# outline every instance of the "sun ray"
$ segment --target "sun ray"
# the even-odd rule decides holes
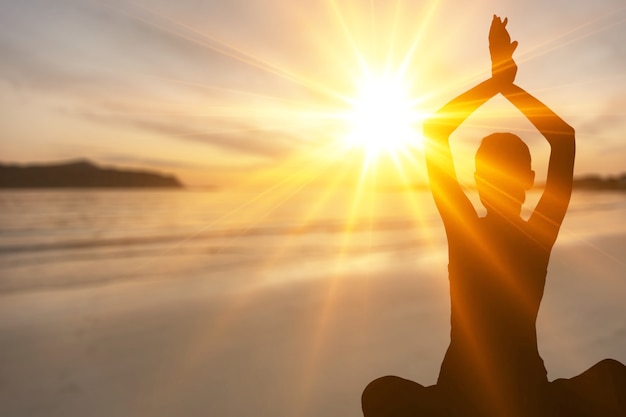
[[[438,7],[441,0],[436,0],[431,2],[429,6],[425,16],[422,20],[420,26],[419,24],[419,29],[413,39],[412,43],[404,57],[398,69],[398,73],[400,76],[404,76],[410,64],[426,30],[432,19],[434,14]]]
[[[371,46],[375,60],[378,61],[378,52],[377,31],[377,27],[376,16],[375,11],[374,0],[370,0],[369,4],[370,14],[370,23],[371,27],[370,34],[370,38]]]
[[[176,381],[189,379],[198,363],[210,355],[212,343],[218,337],[237,320],[237,313],[243,309],[253,299],[254,291],[247,291],[234,298],[232,303],[222,313],[212,328],[208,332],[203,322],[195,326],[199,330],[188,333],[190,339],[181,346],[185,347],[184,354],[180,355],[180,359],[171,365],[167,376],[171,380]],[[252,200],[239,207],[237,211],[258,201],[263,196],[270,197],[268,193],[274,191],[288,183],[290,189],[284,190],[282,197],[271,196],[270,204],[265,208],[263,213],[253,211],[251,218],[255,223],[259,223],[278,207],[284,204],[303,189],[308,184],[321,175],[322,169],[308,170],[309,174],[303,181],[298,172],[267,190]],[[249,223],[246,227],[240,228],[236,234],[228,236],[230,242],[242,238],[254,223]],[[174,393],[155,385],[153,395],[161,396],[176,395]],[[176,248],[196,237],[201,232],[197,232],[192,236],[178,243]],[[211,224],[211,227],[216,223],[233,214],[233,210]],[[156,258],[163,259],[165,252]],[[311,161],[316,162],[319,158],[311,158]],[[168,249],[173,250],[174,246]]]
[[[315,175],[321,175],[321,170],[311,170],[309,165],[305,161],[318,161],[327,150],[326,148],[316,152],[307,153],[304,160],[298,159],[291,161],[290,167],[284,170],[291,173],[285,177],[237,206],[231,209],[197,230],[191,233],[185,238],[178,241],[172,244],[158,253],[158,254],[135,266],[131,271],[126,271],[132,274],[137,274],[149,268],[154,266],[154,264],[164,260],[169,253],[180,248],[207,231],[214,230],[219,226],[236,215],[241,216],[244,209],[249,208],[265,199],[274,198],[272,194],[279,191],[284,187],[292,183],[303,174],[306,170],[316,173]],[[256,218],[256,213],[251,216]]]
[[[352,204],[349,210],[343,230],[340,246],[333,263],[332,273],[327,286],[324,299],[324,303],[319,314],[315,328],[312,332],[313,338],[307,361],[303,367],[302,377],[298,392],[298,400],[296,403],[298,408],[293,415],[299,415],[308,400],[308,394],[313,380],[318,368],[318,363],[320,359],[326,339],[326,331],[331,322],[332,314],[334,310],[338,287],[341,281],[342,275],[343,262],[360,205],[364,189],[364,182],[362,179],[355,188]]]
[[[362,72],[365,73],[369,70],[365,60],[352,35],[346,23],[342,12],[338,5],[336,4],[336,0],[327,0],[327,3],[330,5],[337,22],[345,36],[351,48],[352,52],[355,56]]]
[[[389,39],[389,43],[387,51],[387,55],[384,68],[385,73],[389,73],[392,68],[393,57],[395,50],[395,45],[398,29],[399,23],[399,19],[401,7],[403,0],[396,0],[394,10],[394,15],[393,22]]]
[[[152,15],[160,18],[192,34],[201,37],[199,39],[184,32],[170,28],[126,10],[115,8],[113,9],[117,11],[151,26],[201,46],[235,60],[297,84],[315,91],[340,100],[346,100],[346,97],[323,84],[273,64],[255,55],[218,38],[208,33],[195,28],[183,22],[177,20],[155,9],[149,8],[145,6],[136,5],[136,7]]]
[[[290,231],[286,238],[284,243],[269,257],[262,267],[267,270],[271,270],[291,248],[291,243],[294,238],[307,230],[311,226],[313,221],[318,213],[318,211],[328,203],[330,198],[336,191],[339,185],[346,177],[349,171],[345,166],[343,169],[339,172],[331,183],[323,189],[323,193],[319,195],[308,210],[295,228]]]
[[[393,158],[395,167],[398,175],[401,181],[403,187],[403,195],[408,196],[412,207],[411,213],[419,219],[421,224],[425,224],[424,217],[423,218],[424,212],[423,207],[420,207],[414,197],[417,194],[414,189],[415,187],[424,185],[423,183],[419,183],[414,180],[412,182],[409,178],[409,175],[407,174],[403,165],[396,156]]]

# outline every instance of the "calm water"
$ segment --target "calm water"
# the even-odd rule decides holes
[[[66,191],[0,191],[0,265],[3,277],[0,281],[0,291],[28,290],[30,285],[61,285],[69,279],[74,285],[91,278],[84,268],[90,261],[108,260],[110,279],[120,279],[128,267],[123,263],[117,271],[113,261],[135,258],[136,274],[150,270],[140,271],[142,263],[161,262],[166,258],[189,257],[201,258],[204,266],[217,266],[226,274],[229,267],[257,266],[269,257],[275,257],[274,268],[301,259],[315,258],[321,262],[334,262],[339,252],[345,264],[355,257],[366,257],[382,252],[413,251],[415,256],[433,256],[445,251],[445,236],[428,192],[363,194],[356,205],[353,193],[337,192],[333,194],[274,192],[264,194],[224,192],[186,191],[96,191],[70,190]],[[586,240],[598,236],[623,234],[626,230],[626,193],[588,193],[575,193],[559,241]],[[57,275],[53,266],[65,263],[64,276]],[[37,271],[37,279],[19,277]],[[184,260],[177,260],[179,266],[185,269]],[[538,195],[528,197],[532,205]],[[54,276],[46,277],[48,270]]]
[[[361,256],[366,253],[404,249],[424,244],[425,238],[438,245],[441,237],[433,227],[438,225],[428,194],[415,194],[410,199],[400,194],[383,194],[363,197],[360,206],[355,206],[347,195],[300,194],[283,196],[280,192],[268,194],[196,192],[192,191],[145,192],[109,191],[0,192],[0,266],[3,270],[0,291],[28,290],[32,287],[78,285],[82,281],[130,279],[151,274],[166,260],[171,269],[175,264],[180,270],[170,270],[170,274],[181,275],[219,269],[223,280],[229,280],[231,270],[259,267],[271,258],[276,272],[296,261],[312,260],[332,262],[338,252],[343,251],[345,256]],[[107,274],[103,275],[89,263],[107,261]],[[416,215],[411,214],[412,207],[420,208]],[[196,266],[201,269],[189,271]]]

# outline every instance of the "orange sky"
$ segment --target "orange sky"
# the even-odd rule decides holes
[[[323,183],[338,177],[359,178],[362,166],[362,152],[344,150],[345,118],[365,73],[399,75],[415,105],[416,114],[426,115],[489,74],[487,35],[493,12],[508,17],[511,36],[520,42],[515,56],[519,64],[517,83],[539,97],[576,128],[578,141],[576,173],[621,173],[626,159],[626,119],[621,117],[626,100],[626,7],[621,0],[581,1],[480,1],[471,7],[459,0],[423,1],[361,1],[329,0],[320,2],[275,0],[196,1],[107,1],[61,0],[53,2],[31,0],[0,5],[0,118],[2,126],[0,161],[27,162],[88,158],[102,164],[149,168],[175,173],[188,185],[269,184],[292,174]],[[529,141],[539,176],[544,170],[547,147],[539,136],[504,102],[496,98],[457,133],[452,147],[459,153],[461,177],[471,178],[471,156],[481,137],[494,130],[513,130]],[[422,181],[422,157],[418,143],[399,159],[402,172],[408,182]],[[379,178],[399,178],[398,165],[386,157],[378,171]]]

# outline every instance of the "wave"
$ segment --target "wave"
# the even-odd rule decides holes
[[[325,233],[330,234],[378,232],[416,229],[418,225],[413,221],[406,219],[389,218],[376,220],[360,219],[354,222],[324,221],[304,225],[243,227],[214,230],[206,230],[185,234],[164,234],[148,236],[135,236],[108,238],[63,240],[52,242],[38,242],[0,246],[0,255],[21,253],[97,249],[102,248],[168,244],[173,244],[185,242],[247,237],[278,236],[289,236]]]

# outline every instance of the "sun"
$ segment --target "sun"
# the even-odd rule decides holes
[[[387,76],[368,76],[358,83],[356,97],[349,100],[351,107],[344,116],[347,122],[347,132],[342,139],[349,148],[362,148],[369,159],[376,158],[386,153],[394,157],[401,152],[406,152],[410,147],[421,147],[421,136],[418,132],[418,126],[420,119],[419,113],[416,109],[416,100],[410,97],[408,86],[397,77]]]

